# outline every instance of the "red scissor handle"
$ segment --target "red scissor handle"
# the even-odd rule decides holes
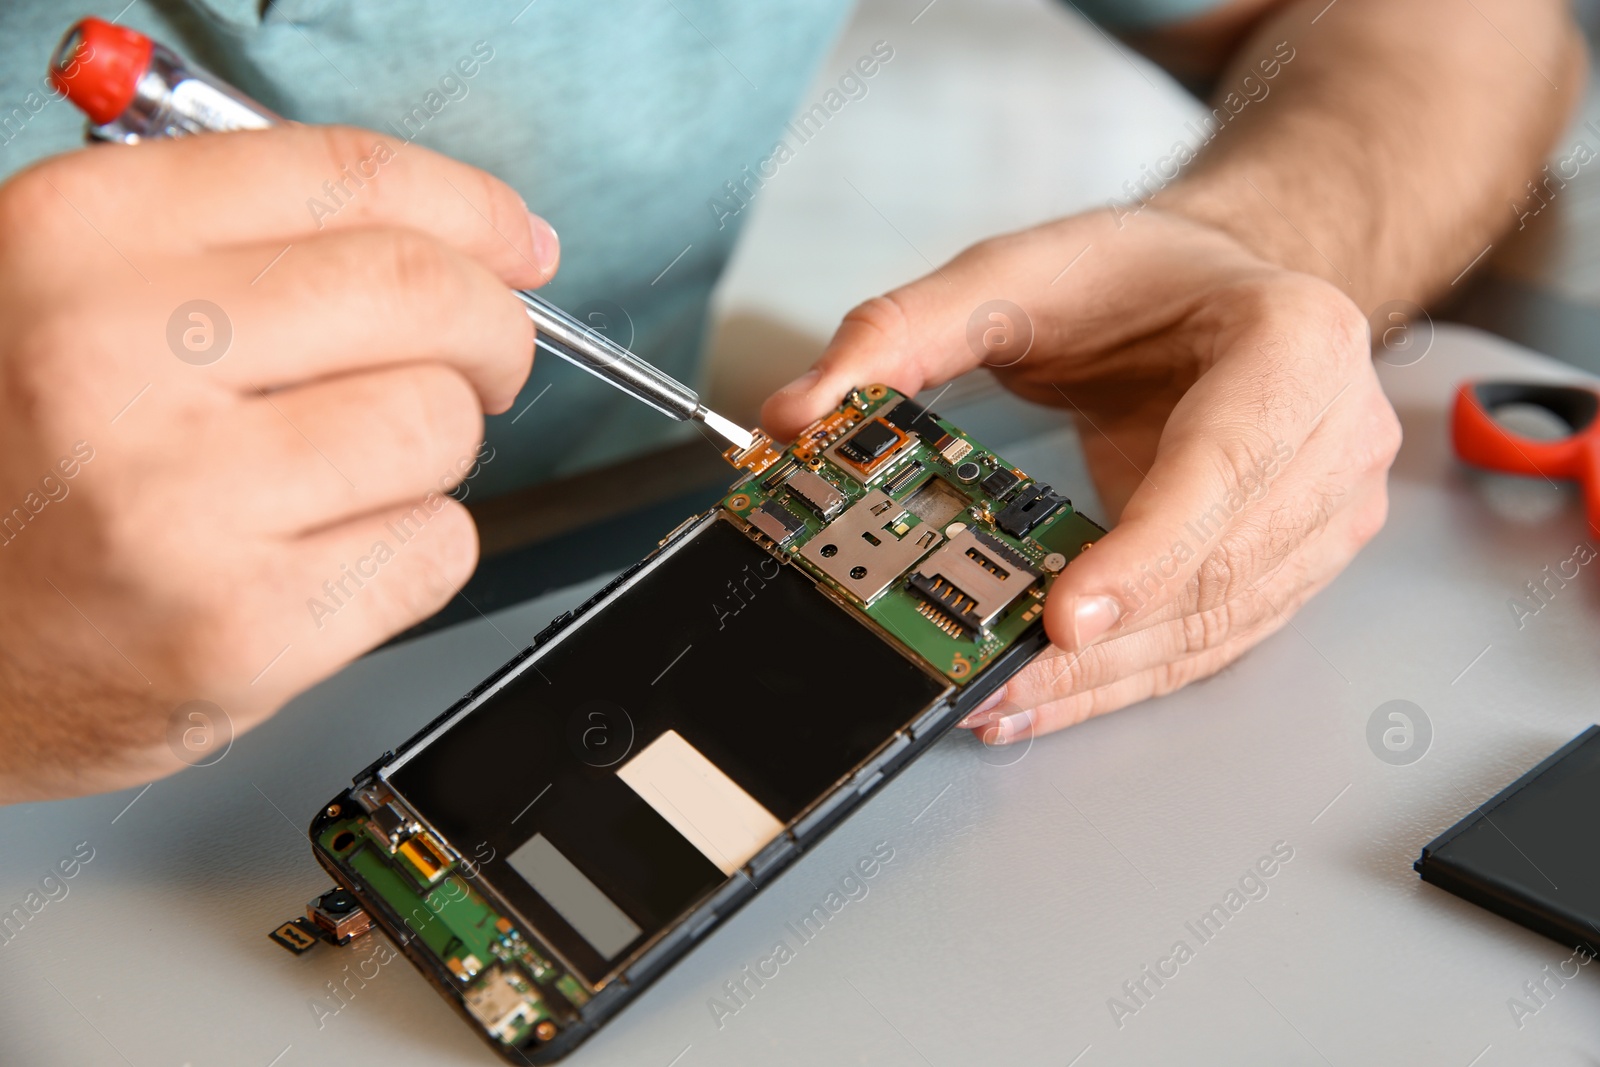
[[[1591,529],[1600,534],[1600,406],[1600,393],[1586,387],[1510,381],[1468,381],[1458,388],[1452,414],[1452,441],[1462,461],[1501,472],[1578,481],[1585,493]],[[1529,438],[1508,430],[1494,419],[1495,410],[1512,405],[1529,405],[1544,409],[1563,421],[1572,430],[1568,436],[1545,440]]]

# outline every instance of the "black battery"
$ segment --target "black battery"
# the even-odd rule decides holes
[[[1424,880],[1567,946],[1600,954],[1600,727],[1590,727],[1426,846],[1413,866]]]

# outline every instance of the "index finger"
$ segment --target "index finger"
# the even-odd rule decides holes
[[[327,230],[398,226],[427,233],[486,265],[511,286],[525,288],[545,284],[555,272],[560,245],[550,224],[528,212],[522,198],[505,183],[483,171],[408,142],[353,127],[296,125],[122,145],[99,146],[45,161],[17,179],[42,178],[115,243],[182,254],[231,245],[285,242]],[[181,205],[181,210],[150,210],[153,204]]]
[[[986,364],[1016,379],[1032,374],[1053,375],[1062,362],[1095,350],[1106,351],[1179,321],[1202,301],[1225,266],[1243,272],[1267,267],[1214,232],[1186,223],[1131,221],[1125,227],[1100,214],[1070,218],[976,244],[930,274],[849,311],[812,372],[773,395],[763,408],[763,426],[787,438],[836,405],[840,396],[855,386],[880,381],[909,396]],[[1063,286],[1054,284],[1096,241],[1114,246]],[[1025,344],[1020,356],[1007,350],[1006,345]]]

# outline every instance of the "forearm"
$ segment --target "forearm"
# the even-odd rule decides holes
[[[1364,311],[1397,297],[1424,302],[1440,294],[1484,248],[1518,220],[1512,206],[1529,200],[1528,182],[1538,174],[1583,88],[1586,69],[1582,40],[1561,0],[1334,0],[1301,0],[1266,18],[1238,50],[1218,83],[1213,105],[1268,91],[1224,122],[1182,177],[1154,196],[1153,204],[1220,227],[1272,262],[1323,277],[1344,290]],[[1294,53],[1268,81],[1259,64],[1282,54],[1281,41]]]

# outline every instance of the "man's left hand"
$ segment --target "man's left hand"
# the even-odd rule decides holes
[[[1004,743],[1067,726],[1211,675],[1285,623],[1291,613],[1336,576],[1382,525],[1387,511],[1386,475],[1401,442],[1398,422],[1374,375],[1366,320],[1355,304],[1330,283],[1268,263],[1220,230],[1150,208],[1131,218],[1098,211],[981,242],[930,275],[850,311],[814,369],[767,401],[762,423],[787,438],[833,407],[850,387],[881,381],[910,396],[986,364],[1006,386],[1029,400],[1073,409],[1100,497],[1118,525],[1062,571],[1047,599],[1045,623],[1054,645],[962,723],[990,743]],[[976,309],[997,298],[1020,306],[1024,319],[996,332],[968,328]]]

